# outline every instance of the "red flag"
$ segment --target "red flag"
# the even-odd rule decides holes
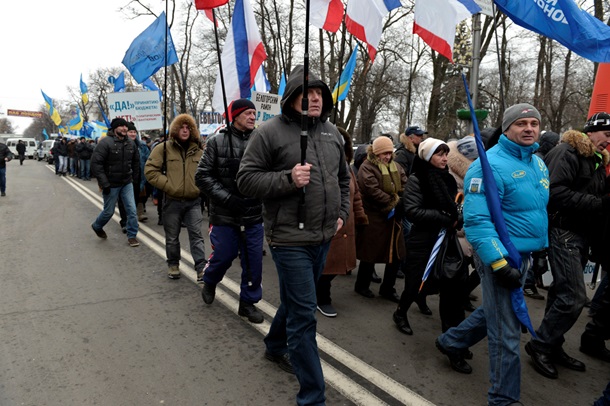
[[[227,4],[229,0],[194,0],[195,6],[197,10],[202,10],[215,8],[223,5]]]
[[[206,9],[202,11],[204,11],[207,18],[214,23],[215,21],[216,26],[218,26],[218,22],[214,20],[213,10],[211,9]]]

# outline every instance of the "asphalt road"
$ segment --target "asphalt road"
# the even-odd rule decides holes
[[[89,226],[101,209],[101,195],[95,183],[68,177],[57,177],[47,164],[27,159],[22,167],[16,159],[7,165],[7,196],[0,198],[0,406],[27,405],[293,405],[298,386],[296,379],[263,358],[264,346],[262,340],[278,304],[277,276],[270,256],[264,256],[264,301],[258,304],[266,319],[263,325],[252,325],[237,315],[239,270],[233,266],[218,289],[217,300],[209,307],[202,302],[188,250],[186,231],[182,232],[184,277],[177,281],[167,279],[162,227],[156,225],[156,208],[148,202],[149,221],[141,225],[139,236],[141,247],[130,248],[115,218],[105,227],[109,240],[99,240]],[[396,306],[383,298],[365,299],[353,293],[354,275],[336,278],[333,284],[333,303],[340,314],[335,319],[318,316],[318,339],[327,385],[327,405],[485,405],[488,385],[488,360],[485,340],[473,348],[473,375],[461,375],[451,370],[447,360],[434,346],[434,339],[440,332],[437,296],[427,299],[435,315],[425,317],[414,308],[408,313],[415,335],[405,337],[394,328],[391,316]],[[579,353],[578,340],[588,318],[585,311],[566,339],[565,351],[587,363],[587,372],[581,373],[559,368],[559,380],[549,380],[534,372],[527,355],[522,351],[522,402],[526,405],[589,405],[601,392],[609,380],[608,365]],[[535,327],[539,324],[544,310],[544,301],[527,300]],[[523,335],[522,345],[530,338]]]

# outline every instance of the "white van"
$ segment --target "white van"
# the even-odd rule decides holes
[[[26,147],[25,156],[32,160],[36,151],[36,140],[33,138],[8,138],[6,144],[14,155],[15,155],[16,159],[18,155],[16,147],[20,140],[25,143]]]

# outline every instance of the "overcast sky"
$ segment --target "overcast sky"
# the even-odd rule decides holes
[[[127,4],[128,0],[3,0],[0,6],[0,50],[2,57],[0,64],[0,118],[9,118],[19,133],[29,126],[31,119],[5,116],[6,109],[31,110],[37,111],[44,102],[40,89],[53,99],[69,99],[68,86],[78,87],[81,73],[86,84],[90,73],[101,67],[122,67],[121,61],[132,40],[155,20],[151,17],[141,17],[135,20],[127,20],[117,9]],[[150,4],[158,6],[157,14],[163,11],[165,6],[161,0],[150,0]]]

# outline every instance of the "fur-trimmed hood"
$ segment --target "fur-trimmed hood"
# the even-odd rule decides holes
[[[180,114],[174,118],[170,125],[169,132],[169,136],[174,139],[178,136],[179,130],[183,124],[187,124],[190,129],[190,137],[191,141],[197,143],[199,146],[200,140],[199,132],[197,128],[196,122],[193,117],[187,114]]]
[[[402,133],[399,138],[400,142],[404,145],[405,149],[410,152],[415,154],[417,150],[411,139],[406,135]]]
[[[457,141],[451,141],[446,144],[449,146],[450,150],[447,156],[448,162],[448,166],[451,173],[461,178],[462,182],[465,177],[467,171],[472,162],[462,154],[458,150],[457,145]]]
[[[561,140],[562,143],[566,143],[573,147],[578,154],[587,157],[593,157],[597,149],[593,143],[592,143],[587,135],[579,131],[573,130],[568,130],[562,135]],[[602,156],[604,165],[608,165],[610,161],[610,153],[605,149],[601,152]]]

